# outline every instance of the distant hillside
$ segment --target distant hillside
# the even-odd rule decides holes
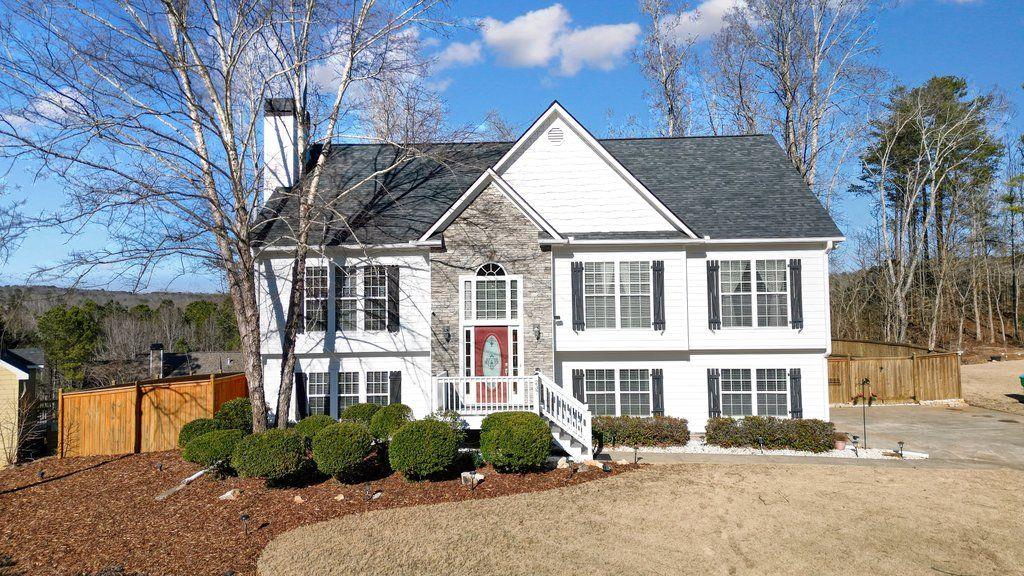
[[[136,293],[121,291],[90,289],[73,289],[51,286],[13,285],[9,286],[0,286],[0,299],[5,300],[14,295],[20,295],[25,298],[26,303],[45,303],[46,307],[62,303],[72,305],[87,300],[102,304],[112,300],[128,307],[143,303],[155,307],[165,300],[172,300],[178,307],[183,307],[194,301],[205,300],[219,301],[227,296],[227,294],[174,292],[156,292]]]

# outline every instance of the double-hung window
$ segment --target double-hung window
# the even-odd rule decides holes
[[[585,400],[591,412],[595,415],[616,416],[616,415],[646,417],[651,416],[651,371],[647,369],[585,369],[584,374],[584,386]]]
[[[650,328],[652,324],[651,315],[652,300],[651,283],[651,263],[647,261],[622,261],[618,262],[584,262],[583,275],[584,301],[584,320],[587,328]]]
[[[753,415],[751,392],[751,369],[722,369],[721,374],[721,407],[723,416],[732,416],[739,417]]]
[[[721,261],[720,268],[721,317],[722,327],[783,327],[789,324],[788,295],[788,270],[786,260],[782,259],[772,260],[737,260]]]
[[[335,266],[335,309],[337,329],[350,331],[357,330],[357,295],[356,291],[357,279],[357,268],[350,266]]]
[[[303,301],[304,309],[304,326],[306,331],[313,332],[321,332],[326,331],[328,314],[328,268],[324,266],[307,266],[305,272]]]
[[[349,406],[359,403],[359,372],[339,372],[338,377],[338,408],[339,414]]]
[[[754,370],[748,369],[721,369],[721,404],[723,416],[739,417],[755,415],[763,416],[786,417],[788,413],[788,370],[783,368],[759,368]]]
[[[616,390],[615,371],[611,369],[587,369],[584,376],[585,386],[585,398],[588,406],[593,414],[599,416],[616,416]]]
[[[330,410],[329,395],[330,386],[329,379],[329,373],[323,372],[316,372],[307,374],[307,403],[309,414],[329,414]]]
[[[646,369],[625,369],[619,371],[620,401],[620,415],[627,416],[650,416],[650,371]]]
[[[520,281],[518,276],[507,275],[503,267],[494,263],[488,263],[478,268],[475,276],[462,276],[462,295],[463,317],[467,323],[492,320],[496,321],[517,320],[519,316],[520,296]]]
[[[769,369],[756,369],[757,407],[757,414],[763,416],[786,417],[788,410],[787,385],[788,381],[786,369],[773,368]]]
[[[385,330],[387,326],[387,267],[374,265],[363,268],[364,330],[371,331]]]
[[[373,371],[366,374],[366,402],[381,405],[386,405],[389,403],[390,381],[389,377],[390,373],[386,371]]]

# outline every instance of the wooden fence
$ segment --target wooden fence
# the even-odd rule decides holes
[[[222,404],[231,399],[247,396],[247,383],[244,374],[220,374],[216,375],[177,377],[138,382],[134,385],[60,393],[58,409],[58,457],[120,454],[169,450],[177,447],[178,433],[184,424],[198,418],[211,417]]]
[[[871,383],[866,393],[875,395],[878,402],[915,402],[962,398],[960,372],[960,358],[958,353],[939,351],[930,352],[925,348],[907,345],[883,343],[833,340],[833,353],[828,360],[829,376],[829,401],[833,404],[848,404],[861,394],[861,382],[866,378]]]

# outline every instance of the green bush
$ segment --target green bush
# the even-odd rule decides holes
[[[327,414],[317,414],[306,417],[294,425],[294,431],[310,441],[323,429],[337,422]]]
[[[783,419],[768,417],[749,416],[741,419],[735,419],[726,417],[709,419],[706,427],[705,438],[706,443],[726,447],[763,447],[767,449],[789,449],[814,452],[824,452],[834,448],[835,428],[832,423],[814,419]]]
[[[537,414],[530,412],[505,412],[488,415],[481,424],[480,450],[483,459],[500,471],[521,472],[540,468],[545,465],[550,454],[552,437],[549,425]]]
[[[241,430],[247,434],[251,434],[253,430],[252,411],[252,406],[249,398],[237,398],[226,402],[218,409],[214,417],[221,425],[221,429],[236,429]]]
[[[187,423],[181,427],[178,437],[178,445],[181,449],[192,440],[209,432],[222,429],[219,421],[209,418],[200,418]]]
[[[245,435],[242,431],[233,429],[221,429],[208,432],[189,441],[182,450],[182,456],[185,460],[205,466],[213,466],[219,463],[224,468],[228,467],[233,453],[237,445]]]
[[[241,476],[265,478],[269,484],[281,483],[293,478],[303,471],[308,462],[305,439],[292,429],[272,429],[263,433],[246,436],[238,443],[231,457],[231,465]]]
[[[600,416],[593,419],[592,429],[594,437],[601,446],[684,446],[691,438],[686,419],[656,416],[647,418],[624,416]]]
[[[343,481],[357,480],[368,467],[370,457],[373,452],[373,438],[364,423],[351,421],[343,421],[328,426],[319,431],[313,439],[312,447],[313,459],[321,472]]]
[[[425,419],[439,421],[444,423],[454,430],[457,436],[458,442],[461,446],[465,441],[467,424],[456,411],[450,410],[440,410],[430,414]]]
[[[381,409],[381,405],[370,403],[359,403],[348,406],[341,414],[339,419],[346,420],[357,420],[369,425],[374,414]]]
[[[447,471],[454,463],[458,453],[458,441],[456,432],[446,423],[435,420],[421,420],[407,423],[397,430],[393,436],[388,451],[390,465],[393,469],[402,473],[408,478],[413,479],[425,478]]]
[[[410,407],[400,403],[385,406],[378,410],[371,418],[369,426],[369,431],[373,437],[379,440],[386,441],[403,425],[412,421],[412,411]]]

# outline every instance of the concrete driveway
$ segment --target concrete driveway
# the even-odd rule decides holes
[[[1024,416],[966,406],[952,407],[930,405],[926,406],[872,406],[867,408],[867,438],[869,448],[893,448],[899,440],[905,442],[905,449],[930,453],[929,464],[960,468],[984,468],[1005,467],[1024,470]],[[834,407],[830,409],[831,418],[838,430],[862,436],[862,407]]]

